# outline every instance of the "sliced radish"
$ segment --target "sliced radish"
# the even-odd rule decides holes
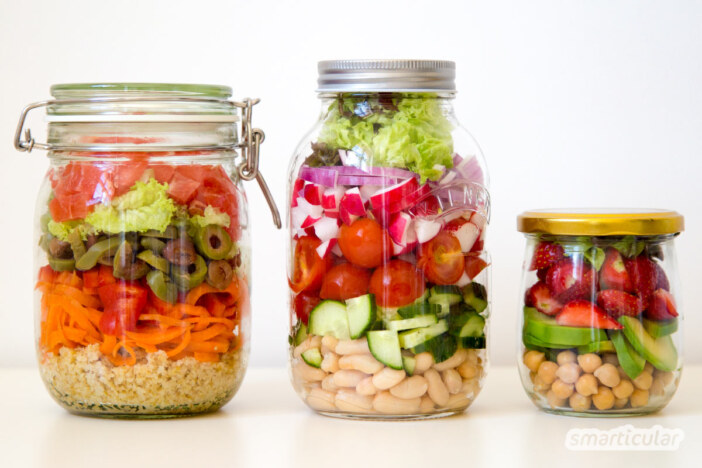
[[[403,256],[410,253],[415,249],[419,242],[415,241],[411,242],[406,245],[399,245],[392,241],[393,247],[393,256]],[[412,259],[412,263],[416,263],[416,259],[414,255],[411,255]],[[405,258],[400,258],[403,259]]]
[[[439,222],[421,218],[414,218],[414,226],[417,239],[418,243],[423,243],[427,242],[435,237],[439,232],[442,226]]]
[[[317,219],[322,218],[323,211],[322,207],[317,205],[311,205],[308,201],[301,197],[298,197],[296,206],[291,209],[291,219],[292,227],[295,229],[301,228],[303,224],[308,218]]]
[[[376,208],[384,207],[388,205],[399,203],[406,196],[414,192],[419,188],[417,180],[415,178],[411,178],[391,186],[379,191],[371,196],[370,201],[373,207]]]
[[[304,186],[303,193],[304,198],[312,205],[322,205],[322,202],[324,193],[324,189],[322,186],[312,183],[311,183]]]
[[[337,241],[333,246],[331,252],[338,257],[343,257],[343,253],[338,243]]]
[[[476,212],[473,212],[470,218],[471,223],[475,224],[481,231],[483,231],[486,224],[486,218],[480,214]]]
[[[300,193],[304,187],[305,183],[306,182],[302,179],[298,178],[299,179],[296,179],[293,185],[291,207],[296,207],[297,205],[297,198],[303,194]]]
[[[409,243],[416,241],[416,235],[412,227],[412,218],[406,212],[401,212],[392,216],[388,228],[388,232],[394,243],[404,247]]]
[[[321,218],[314,218],[310,216],[307,216],[301,225],[301,228],[304,229],[311,227],[317,223]]]
[[[329,254],[337,243],[337,239],[331,239],[326,241],[325,241],[317,247],[316,251],[318,255],[322,258],[325,258],[326,255]]]
[[[339,219],[340,215],[339,211],[333,210],[324,210],[324,215],[329,218],[338,219]]]
[[[325,188],[322,198],[322,205],[325,210],[333,210],[338,211],[340,202],[345,190],[343,187]]]
[[[336,219],[324,217],[314,224],[315,235],[324,242],[331,239],[338,238],[339,231],[339,227]]]
[[[480,235],[480,232],[477,226],[461,218],[462,219],[457,219],[447,224],[445,229],[449,232],[453,233],[459,241],[462,252],[469,252]]]
[[[373,195],[380,190],[380,186],[374,185],[364,185],[359,188],[364,203],[370,200],[371,196]]]
[[[358,187],[355,187],[347,190],[341,199],[340,206],[340,210],[345,209],[350,215],[359,216],[364,216],[366,213],[363,200],[360,191]]]
[[[360,217],[350,213],[343,203],[341,204],[339,212],[339,217],[344,224],[349,225],[350,225]]]
[[[424,184],[412,193],[402,198],[399,202],[390,204],[385,207],[389,213],[395,213],[412,207],[417,204],[420,200],[431,192],[431,188],[428,184]]]
[[[472,282],[471,278],[467,275],[465,270],[459,280],[455,283],[455,285],[462,288],[463,287]]]

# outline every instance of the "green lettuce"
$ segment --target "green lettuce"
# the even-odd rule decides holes
[[[62,222],[57,222],[53,220],[50,220],[47,225],[48,232],[55,237],[63,241],[68,241],[69,234],[77,229],[82,240],[87,240],[87,235],[93,232],[92,227],[88,225],[82,220],[74,220]]]
[[[219,225],[228,228],[230,225],[230,219],[229,215],[220,211],[215,207],[208,205],[204,210],[203,215],[193,215],[190,219],[190,223],[194,226],[199,228],[209,225]]]

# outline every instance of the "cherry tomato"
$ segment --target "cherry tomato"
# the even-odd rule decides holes
[[[425,281],[420,271],[411,263],[400,260],[392,260],[374,271],[371,277],[370,283],[369,292],[375,295],[377,304],[383,307],[401,307],[411,303],[424,294],[425,286]]]
[[[335,266],[330,269],[325,276],[322,285],[320,296],[323,299],[344,300],[363,295],[367,293],[371,274],[369,270],[348,263],[344,263]]]
[[[293,306],[294,304],[294,310],[299,320],[307,325],[310,313],[315,306],[319,303],[321,299],[315,294],[311,294],[303,292],[295,296]]]
[[[457,282],[460,278],[464,270],[464,260],[459,241],[454,235],[446,231],[442,231],[431,240],[420,246],[420,257],[418,261],[418,266],[423,269],[424,273],[429,281],[438,284],[452,284]]]
[[[135,330],[138,319],[146,305],[148,293],[146,289],[138,284],[121,281],[107,284],[98,288],[98,294],[104,306],[104,311],[98,326],[102,332],[109,335],[119,335],[126,331],[131,331]]]
[[[317,290],[321,287],[323,278],[328,266],[328,260],[322,259],[316,251],[317,247],[323,243],[319,239],[312,236],[303,236],[298,239],[295,249],[293,271],[293,275],[289,283],[291,290],[296,293],[304,291],[313,291]]]
[[[385,260],[389,259],[392,253],[392,241],[387,231],[383,229],[379,223],[374,220],[367,218],[360,218],[354,222],[349,226],[345,224],[341,226],[339,237],[339,246],[346,259],[356,265],[366,268],[373,268],[378,266]]]
[[[465,258],[465,271],[469,278],[472,280],[485,268],[488,266],[487,262],[478,256],[474,255],[467,255]]]

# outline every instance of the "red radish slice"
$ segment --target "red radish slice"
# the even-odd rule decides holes
[[[479,230],[483,231],[486,224],[486,218],[480,214],[474,211],[470,218],[471,223],[475,224],[478,228]]]
[[[339,219],[340,215],[339,211],[333,210],[324,210],[324,215],[329,218],[338,219]]]
[[[416,235],[412,227],[412,218],[407,213],[401,212],[393,216],[390,221],[388,228],[388,232],[394,243],[404,247],[409,243],[416,242]]]
[[[337,243],[337,239],[333,239],[323,242],[317,247],[316,251],[317,253],[321,258],[325,258],[325,256],[329,254]]]
[[[315,205],[322,205],[322,202],[324,193],[324,189],[322,186],[312,183],[305,185],[303,192],[303,196],[310,204]]]
[[[404,197],[415,192],[419,187],[416,178],[411,178],[381,190],[374,194],[369,200],[374,208],[384,207],[391,204],[396,204],[402,201]]]
[[[418,201],[427,195],[431,192],[431,187],[427,184],[425,184],[420,187],[414,192],[406,196],[396,203],[389,204],[384,208],[390,213],[395,213],[412,207],[418,203]]]
[[[459,280],[455,283],[455,285],[462,288],[463,287],[472,282],[471,278],[467,275],[465,270]]]
[[[330,168],[323,167],[315,168],[304,166],[300,169],[299,177],[306,181],[322,185],[328,187],[335,187],[337,184],[338,172]]]
[[[372,185],[364,185],[359,188],[364,203],[370,200],[371,196],[373,195],[380,190],[380,186]]]
[[[407,245],[399,245],[392,241],[393,247],[393,256],[401,256],[403,260],[408,261],[404,256],[411,256],[412,259],[411,263],[416,263],[416,259],[414,255],[408,255],[414,251],[418,244],[417,240],[407,243]]]
[[[323,194],[322,201],[322,205],[325,210],[333,210],[338,211],[340,202],[343,195],[345,191],[343,187],[326,188]]]
[[[340,206],[339,217],[345,225],[346,224],[350,226],[350,225],[359,218],[359,216],[351,214],[348,210],[345,204],[342,203]]]
[[[291,207],[296,207],[297,205],[297,198],[303,194],[300,193],[304,187],[305,183],[306,182],[302,179],[298,178],[299,179],[296,179],[293,185]]]
[[[297,197],[297,206],[293,207],[291,211],[291,221],[293,229],[299,229],[308,218],[317,219],[322,218],[323,210],[321,206],[311,204],[302,197]]]
[[[420,218],[414,218],[414,226],[417,239],[418,243],[423,243],[427,242],[432,239],[438,234],[442,227],[441,223],[434,221],[426,219]]]
[[[343,257],[343,253],[340,248],[337,241],[334,245],[331,250],[333,254],[337,256],[338,257]]]
[[[456,219],[446,225],[446,230],[453,233],[459,241],[462,253],[469,252],[480,235],[479,229],[473,224],[463,219]]]
[[[324,242],[333,239],[338,238],[339,232],[339,226],[336,219],[324,217],[314,224],[315,235]]]
[[[363,199],[362,199],[360,191],[358,187],[354,187],[346,191],[344,195],[341,199],[340,206],[340,210],[345,209],[349,214],[357,216],[364,216],[366,213]]]
[[[301,228],[304,229],[311,227],[318,222],[318,221],[323,218],[314,218],[310,216],[307,216],[301,225]]]

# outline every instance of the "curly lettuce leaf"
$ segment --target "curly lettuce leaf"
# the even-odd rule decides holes
[[[62,222],[57,222],[53,220],[50,220],[47,225],[48,232],[53,236],[63,241],[68,241],[69,236],[74,230],[78,231],[82,240],[86,240],[89,233],[90,235],[93,231],[92,227],[88,225],[82,220],[74,220]]]

